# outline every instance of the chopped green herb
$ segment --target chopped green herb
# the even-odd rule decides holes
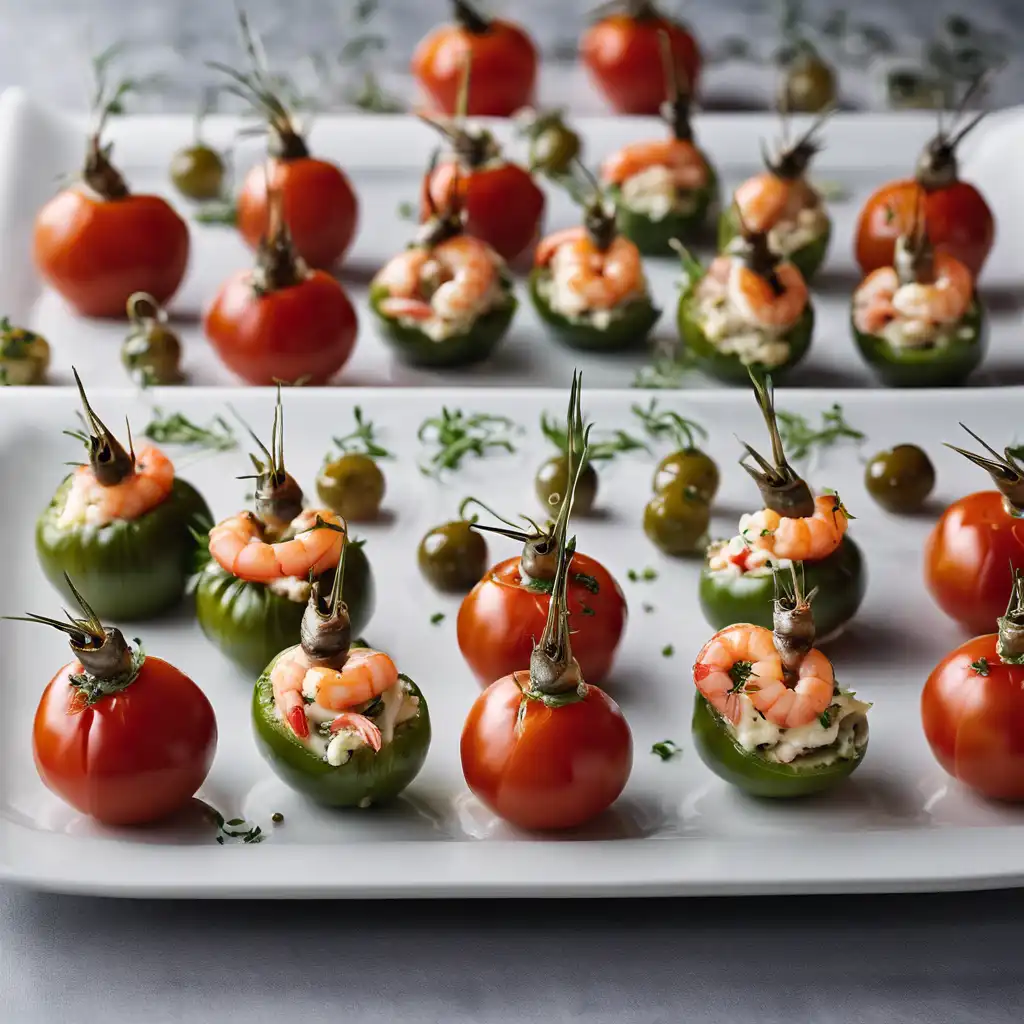
[[[214,808],[206,805],[207,815],[218,830],[215,840],[220,845],[224,845],[226,839],[241,839],[243,843],[249,844],[262,842],[265,837],[260,826],[250,827],[244,818],[235,818],[227,820]]]
[[[414,204],[409,201],[401,201],[397,207],[396,212],[399,219],[405,221],[414,221],[416,218],[416,209]]]
[[[590,607],[581,603],[581,613],[586,616],[593,616],[597,613]]]
[[[193,215],[193,219],[198,223],[211,226],[226,226],[233,227],[237,225],[238,217],[237,204],[232,200],[222,202],[218,201],[203,204]]]
[[[744,691],[747,687],[751,677],[757,678],[755,674],[752,672],[753,662],[749,661],[738,661],[728,670],[728,674],[734,685],[730,691],[732,693],[736,693]]]
[[[583,573],[574,573],[573,578],[576,582],[593,594],[598,594],[600,590],[600,586],[598,581],[594,576]]]
[[[822,727],[827,730],[831,725],[831,708],[826,708],[819,716],[818,720]]]
[[[666,739],[652,745],[651,752],[664,761],[670,760],[675,756],[682,752],[680,747],[674,741]]]
[[[706,429],[695,421],[684,418],[673,410],[657,410],[657,399],[652,399],[646,409],[635,404],[631,407],[633,413],[640,421],[648,435],[656,440],[667,439],[680,449],[687,449],[695,447],[697,438],[706,439],[708,435]]]
[[[828,448],[844,438],[862,442],[867,435],[853,427],[845,420],[841,406],[836,402],[832,407],[821,414],[821,425],[816,428],[812,427],[808,419],[802,415],[778,410],[777,415],[779,430],[788,457],[797,460],[804,458],[815,448]]]
[[[271,817],[272,823],[277,824],[281,824],[284,820],[284,815],[280,812],[274,812]]]
[[[642,609],[644,613],[649,614],[653,613],[655,610],[655,605],[648,603],[642,603]]]
[[[437,625],[441,623],[445,618],[445,613],[441,612],[436,612],[430,616],[430,623],[433,625]]]
[[[627,569],[627,577],[630,582],[652,582],[658,578],[658,573],[651,567],[646,567],[640,571],[632,569]]]
[[[154,408],[154,417],[143,431],[144,435],[157,442],[200,447],[215,451],[226,451],[236,448],[238,443],[233,431],[224,418],[218,415],[205,427],[197,425],[180,412],[167,414],[158,408]]]
[[[420,425],[417,435],[420,442],[435,449],[425,464],[420,463],[420,470],[425,476],[438,477],[445,470],[457,470],[466,456],[485,457],[489,451],[500,450],[511,453],[516,450],[510,438],[516,426],[512,420],[504,416],[482,413],[467,414],[458,409],[450,410],[445,406],[438,417],[429,417]]]
[[[983,657],[970,664],[970,668],[974,670],[979,676],[987,677],[990,671],[990,667],[987,658]]]
[[[662,648],[661,654],[665,658],[671,658],[674,654],[674,646],[670,644]]]
[[[351,432],[341,437],[334,437],[333,442],[341,452],[348,454],[355,453],[365,455],[372,459],[394,458],[393,454],[378,443],[376,437],[376,428],[372,421],[365,420],[360,406],[355,406],[353,410],[355,429]]]

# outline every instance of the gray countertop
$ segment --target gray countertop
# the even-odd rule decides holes
[[[46,895],[0,886],[0,1020],[14,1024],[199,1024],[236,1021],[254,1024],[385,1021],[488,1024],[512,1021],[667,1024],[752,1021],[784,1024],[1020,1024],[1024,999],[1024,891],[925,896],[758,898],[717,900],[323,903],[121,901]],[[343,861],[329,857],[311,870],[344,870]]]

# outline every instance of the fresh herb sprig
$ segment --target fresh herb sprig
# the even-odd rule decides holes
[[[619,428],[603,439],[592,439],[587,450],[587,461],[607,461],[619,454],[638,450],[649,451],[648,445]],[[540,423],[542,433],[560,452],[568,451],[568,436],[564,422],[549,417],[547,413],[542,413]],[[580,444],[582,439],[577,439]]]
[[[262,842],[266,837],[259,825],[251,826],[245,819],[237,818],[227,820],[217,811],[209,806],[209,815],[218,830],[215,840],[220,845],[224,845],[226,839],[231,840],[239,839],[245,844],[253,844]],[[279,819],[283,821],[283,816]]]
[[[695,421],[685,418],[675,411],[667,409],[658,409],[657,399],[652,398],[646,409],[635,403],[631,408],[633,413],[639,420],[647,434],[654,440],[667,439],[681,449],[690,449],[696,447],[698,437],[702,442],[708,438],[708,432],[703,426]]]
[[[420,442],[434,449],[425,463],[420,463],[420,470],[425,476],[438,477],[444,470],[458,470],[466,457],[471,455],[482,458],[496,449],[513,454],[516,450],[511,437],[517,426],[509,417],[483,413],[466,413],[461,410],[443,407],[440,415],[426,418],[418,429],[417,437]]]
[[[202,204],[193,214],[193,220],[201,224],[211,226],[224,226],[233,227],[237,225],[238,219],[238,210],[237,203],[233,200],[215,200]]]
[[[173,444],[204,448],[213,451],[227,451],[238,447],[238,441],[232,429],[223,417],[217,414],[207,426],[200,426],[189,419],[181,412],[165,413],[159,408],[155,408],[153,418],[143,430],[145,436],[158,443]]]
[[[820,426],[814,427],[806,416],[780,410],[776,411],[779,432],[787,455],[796,461],[806,457],[815,449],[825,449],[831,447],[844,438],[860,442],[866,440],[866,434],[849,424],[845,418],[841,405],[834,403],[831,408],[822,412]]]
[[[363,454],[372,459],[385,459],[394,457],[393,453],[381,446],[378,442],[376,436],[376,428],[373,422],[364,418],[363,412],[360,406],[355,406],[353,412],[355,429],[342,437],[336,437],[332,439],[336,447],[344,454]]]
[[[669,761],[683,751],[673,740],[667,739],[662,741],[654,743],[651,748],[651,753],[656,755],[663,761]]]
[[[683,352],[658,356],[651,364],[641,367],[636,373],[631,385],[635,389],[661,390],[676,390],[686,387],[688,377],[696,367],[696,361],[684,350]]]

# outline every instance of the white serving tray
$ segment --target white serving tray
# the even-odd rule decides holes
[[[842,683],[873,703],[870,747],[860,771],[830,796],[797,803],[759,803],[729,788],[702,766],[689,738],[693,657],[710,634],[695,599],[700,564],[660,557],[638,528],[655,456],[630,456],[601,467],[600,516],[576,523],[580,547],[604,561],[623,584],[632,614],[608,690],[620,701],[635,736],[635,768],[622,798],[602,819],[574,834],[550,839],[523,835],[497,821],[468,793],[461,775],[457,743],[466,712],[479,691],[454,642],[458,599],[438,597],[418,575],[414,550],[425,529],[451,517],[461,497],[472,493],[509,512],[538,512],[531,484],[534,469],[547,454],[537,427],[540,410],[562,413],[562,393],[521,391],[488,394],[372,389],[358,399],[399,458],[386,464],[388,490],[382,522],[361,529],[378,583],[377,612],[365,634],[419,682],[429,702],[435,738],[423,773],[392,808],[336,813],[314,807],[287,789],[261,760],[250,736],[249,706],[252,683],[207,643],[188,615],[126,628],[154,654],[174,661],[206,690],[217,711],[221,745],[201,797],[228,816],[240,815],[270,833],[262,845],[218,846],[198,810],[160,828],[114,830],[97,827],[49,795],[35,774],[29,745],[33,713],[43,685],[70,656],[62,637],[41,627],[0,621],[0,877],[42,888],[113,895],[327,897],[696,895],[964,889],[1024,884],[1024,810],[980,801],[944,774],[927,750],[918,716],[919,692],[932,666],[963,637],[928,600],[921,579],[921,546],[938,510],[955,497],[986,486],[984,475],[938,442],[959,440],[958,418],[997,444],[1008,440],[1024,391],[895,393],[789,391],[779,405],[812,416],[839,399],[851,423],[870,434],[865,447],[835,447],[806,469],[812,485],[836,487],[857,519],[851,529],[867,555],[870,579],[865,608],[847,634],[828,649]],[[3,482],[8,561],[0,614],[56,613],[61,603],[37,570],[32,540],[33,522],[78,450],[60,431],[73,423],[74,398],[67,390],[12,391],[0,403],[0,478]],[[517,452],[471,463],[441,484],[418,473],[417,424],[444,404],[507,414],[525,427]],[[765,430],[750,395],[738,390],[694,393],[673,406],[707,425],[724,477],[713,529],[730,535],[741,512],[755,507],[756,489],[735,463],[739,449],[733,433],[762,445]],[[898,441],[924,443],[935,461],[940,483],[927,515],[889,517],[868,498],[862,483],[864,455]],[[261,430],[272,414],[271,392],[195,389],[138,394],[96,390],[92,398],[100,415],[113,424],[129,414],[140,432],[152,401],[204,421],[230,402]],[[285,398],[288,467],[309,488],[330,434],[350,421],[350,402],[332,391],[287,392]],[[214,456],[180,455],[180,473],[204,491],[217,517],[241,508],[246,462],[242,450]],[[589,390],[583,407],[599,428],[635,428],[630,406],[637,393]],[[668,737],[682,745],[683,755],[665,763],[649,752],[652,744]],[[627,569],[656,568],[655,582],[629,583]],[[514,544],[496,538],[489,547],[494,561],[516,552]],[[274,811],[285,814],[282,826],[269,824]]]
[[[570,376],[573,366],[583,367],[594,387],[628,387],[649,356],[644,351],[610,356],[582,355],[559,347],[545,331],[520,284],[521,305],[509,335],[488,363],[462,371],[416,370],[396,362],[381,338],[366,302],[368,281],[383,262],[406,244],[414,227],[398,217],[398,204],[415,200],[436,134],[411,117],[323,116],[313,125],[312,150],[338,160],[349,171],[361,200],[361,230],[341,276],[359,311],[360,333],[356,351],[337,382],[347,385],[535,386]],[[84,122],[40,107],[15,89],[0,96],[0,312],[43,333],[55,347],[54,381],[69,383],[72,362],[90,377],[104,372],[113,384],[123,378],[118,355],[124,324],[76,319],[37,278],[30,257],[34,213],[55,190],[58,177],[77,171],[84,148]],[[922,145],[935,133],[932,114],[839,114],[823,133],[828,146],[815,163],[816,178],[839,183],[848,197],[833,203],[834,233],[828,264],[813,288],[818,317],[814,349],[786,384],[807,387],[875,387],[875,381],[855,350],[848,324],[850,294],[860,279],[852,255],[854,224],[863,199],[881,182],[909,174]],[[991,349],[972,385],[1024,384],[1024,357],[1019,344],[1024,294],[1024,190],[1012,149],[1019,134],[1018,114],[1006,110],[978,128],[962,147],[963,172],[985,191],[998,219],[997,243],[985,271],[982,293],[990,311]],[[186,347],[185,368],[193,385],[237,384],[202,337],[199,315],[224,278],[252,260],[232,228],[194,226],[191,271],[171,308]],[[166,176],[170,156],[193,137],[190,117],[146,116],[118,119],[109,126],[117,162],[136,191],[157,191],[175,200]],[[697,117],[696,134],[720,168],[726,193],[759,168],[759,142],[777,137],[778,120],[766,114],[710,114]],[[590,165],[626,142],[659,134],[665,129],[649,118],[580,118]],[[646,262],[653,291],[664,312],[653,338],[674,339],[678,270],[675,260],[650,259]],[[549,190],[548,230],[576,224],[579,213],[565,197]],[[217,116],[206,126],[209,141],[227,146],[240,125],[238,119]],[[239,176],[260,158],[260,142],[250,139],[236,148]],[[712,383],[696,372],[686,383],[698,388]],[[509,137],[508,122],[493,126],[501,138]],[[510,151],[522,155],[521,142]]]

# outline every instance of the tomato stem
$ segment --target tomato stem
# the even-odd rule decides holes
[[[667,98],[658,111],[670,128],[678,141],[692,142],[693,138],[691,115],[692,88],[683,71],[679,67],[672,48],[669,33],[664,29],[659,29],[658,34],[661,59],[664,74],[667,85]],[[681,73],[684,80],[680,88]]]
[[[961,422],[960,426],[988,452],[988,456],[979,455],[962,448],[947,443],[945,446],[963,456],[986,471],[1002,495],[1005,509],[1009,515],[1016,517],[1024,517],[1024,467],[1017,460],[1012,449],[1007,447],[1002,455]]]
[[[308,269],[296,251],[284,214],[284,199],[282,187],[278,183],[272,184],[269,166],[266,171],[268,206],[268,221],[266,233],[261,239],[252,276],[253,289],[259,297],[298,285],[308,277]]]
[[[492,23],[467,0],[453,0],[453,16],[460,27],[474,35],[485,35],[491,30]]]
[[[799,573],[795,564],[790,566],[792,590],[788,589],[785,583],[780,581],[780,570],[776,569],[773,576],[775,595],[773,606],[773,640],[781,659],[786,685],[792,687],[796,686],[800,666],[813,647],[815,636],[815,625],[810,604],[816,594],[816,589],[804,597],[803,564],[799,562]]]
[[[786,141],[788,118],[783,114],[783,141],[776,154],[770,154],[762,141],[761,145],[762,159],[767,169],[778,178],[789,181],[798,179],[804,176],[813,158],[822,148],[820,140],[815,137],[825,122],[835,111],[835,106],[829,106],[814,119],[804,134],[791,144]]]
[[[82,382],[77,370],[73,367],[73,374],[82,401],[84,422],[89,433],[65,432],[84,442],[89,452],[90,465],[96,481],[102,486],[115,486],[133,475],[135,468],[134,452],[126,450],[97,416],[90,405]]]
[[[788,517],[801,518],[812,516],[815,510],[814,499],[809,487],[788,463],[779,431],[774,404],[774,394],[771,376],[760,378],[751,370],[750,375],[757,401],[765,420],[771,441],[774,464],[765,459],[749,444],[741,442],[747,453],[740,459],[740,464],[757,484],[766,508]],[[752,466],[745,461],[750,456],[758,465]]]
[[[300,627],[300,640],[303,651],[314,664],[324,665],[344,662],[351,645],[351,624],[349,611],[342,597],[348,534],[346,529],[338,564],[334,571],[331,589],[325,601],[322,591],[324,576],[313,581],[309,599]]]
[[[998,621],[997,654],[1004,663],[1018,665],[1024,664],[1024,572],[1010,565],[1013,576],[1013,585],[1006,612]]]

